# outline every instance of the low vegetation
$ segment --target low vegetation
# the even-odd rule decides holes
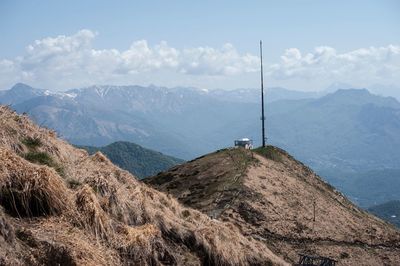
[[[46,165],[52,167],[53,167],[54,163],[54,162],[50,155],[46,152],[29,152],[24,155],[24,157],[25,159],[31,162]]]
[[[35,149],[41,146],[42,144],[40,138],[36,137],[27,137],[22,140],[22,143],[30,149]]]
[[[54,160],[47,152],[43,152],[31,151],[23,155],[24,158],[29,161],[33,163],[44,165],[46,165],[55,169],[60,175],[64,176],[64,168],[60,165],[54,161]]]
[[[60,164],[56,162],[52,156],[46,151],[40,149],[42,145],[42,140],[38,137],[31,137],[29,136],[22,139],[21,143],[27,147],[28,151],[21,154],[25,159],[33,163],[39,164],[42,165],[46,165],[56,170],[61,176],[65,176],[64,169]]]
[[[79,180],[71,178],[70,178],[66,180],[69,187],[69,188],[74,189],[75,189],[82,185],[82,184]]]
[[[268,159],[278,162],[281,162],[282,160],[282,156],[281,151],[277,148],[273,146],[269,145],[265,146],[267,147],[260,147],[253,150],[255,152],[263,156]]]

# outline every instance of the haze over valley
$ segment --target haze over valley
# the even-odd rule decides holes
[[[129,141],[185,160],[189,160],[215,150],[232,146],[233,140],[245,136],[253,139],[256,146],[260,145],[259,126],[259,89],[217,90],[208,91],[192,88],[177,88],[129,86],[97,86],[54,93],[41,89],[36,89],[24,84],[17,84],[10,89],[0,93],[0,102],[11,106],[21,113],[28,113],[38,124],[54,129],[65,139],[76,145],[104,146],[116,141]],[[293,91],[282,88],[268,88],[266,95],[266,119],[268,143],[282,147],[317,171],[328,181],[336,186],[358,204],[367,207],[387,201],[400,199],[397,192],[400,188],[399,174],[400,142],[400,104],[394,97],[383,97],[371,93],[366,89],[341,88],[335,91],[332,87],[320,93]],[[380,184],[377,191],[376,182]]]

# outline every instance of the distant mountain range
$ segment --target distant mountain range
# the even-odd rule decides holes
[[[155,175],[160,172],[168,169],[176,165],[184,162],[183,160],[166,155],[159,152],[144,148],[136,144],[128,142],[118,141],[103,147],[81,146],[79,147],[88,151],[90,155],[91,155],[99,151],[106,155],[114,164],[128,171],[139,178]]]
[[[18,112],[27,112],[39,124],[55,129],[65,138],[75,144],[84,145],[103,146],[118,140],[131,141],[143,146],[163,152],[180,158],[189,159],[231,144],[234,139],[243,135],[235,129],[241,129],[243,124],[252,119],[256,122],[259,116],[257,105],[260,91],[252,89],[243,89],[232,91],[219,90],[208,91],[192,88],[173,88],[129,86],[96,86],[56,93],[30,87],[24,84],[19,83],[9,90],[0,92],[0,103],[12,105]],[[291,91],[281,88],[270,88],[268,92],[268,102],[283,99],[302,99],[316,96],[312,93]]]
[[[176,88],[129,86],[95,86],[56,93],[31,87],[24,84],[16,84],[12,89],[0,92],[0,103],[9,104],[20,113],[26,112],[40,125],[55,129],[62,137],[77,145],[104,146],[116,141],[130,141],[147,148],[187,160],[221,148],[232,146],[234,139],[245,137],[253,138],[255,145],[260,145],[260,109],[258,89],[242,89],[230,91],[220,90],[204,90],[192,88]],[[285,149],[324,176],[331,182],[345,191],[353,191],[351,183],[343,180],[349,173],[357,173],[387,169],[400,169],[400,103],[394,98],[375,95],[364,89],[335,89],[344,88],[345,84],[336,84],[322,93],[314,93],[293,91],[282,88],[268,88],[266,98],[267,118],[266,122],[268,142]],[[368,206],[381,203],[369,196],[362,204]],[[390,186],[385,180],[398,180],[397,175],[388,178],[385,174],[381,181]],[[360,196],[356,193],[348,195],[358,203]]]

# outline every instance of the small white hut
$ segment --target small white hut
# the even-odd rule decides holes
[[[251,139],[247,138],[243,138],[241,139],[235,140],[234,143],[235,147],[242,147],[246,149],[252,149],[253,147],[253,143]]]

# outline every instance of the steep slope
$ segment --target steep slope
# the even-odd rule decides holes
[[[93,154],[99,151],[105,155],[115,164],[121,168],[128,171],[139,178],[142,178],[154,175],[162,171],[164,171],[176,165],[185,162],[182,160],[171,156],[165,155],[156,151],[144,148],[134,143],[129,142],[119,141],[120,142],[115,142],[103,147],[83,146],[78,147],[87,150],[89,154]]]
[[[309,169],[282,150],[270,146],[266,149],[259,149],[254,152],[240,149],[227,149],[194,160],[153,177],[143,180],[163,192],[172,194],[181,202],[188,206],[196,208],[203,212],[220,220],[234,223],[243,234],[251,238],[264,241],[267,246],[290,262],[296,262],[298,253],[315,254],[330,257],[339,261],[341,265],[394,265],[400,261],[400,232],[390,225],[358,208]]]
[[[394,200],[392,201],[386,202],[382,204],[376,205],[369,208],[368,207],[368,211],[385,220],[392,223],[393,224],[400,228],[400,200]]]
[[[181,205],[174,199],[149,187],[138,181],[131,174],[115,166],[103,155],[99,153],[89,156],[86,151],[76,148],[57,138],[55,132],[36,126],[25,116],[21,116],[0,105],[0,265],[41,265],[45,264],[60,265],[213,265],[257,265],[286,264],[276,256],[261,242],[245,239],[232,224],[212,220],[202,213]]]

